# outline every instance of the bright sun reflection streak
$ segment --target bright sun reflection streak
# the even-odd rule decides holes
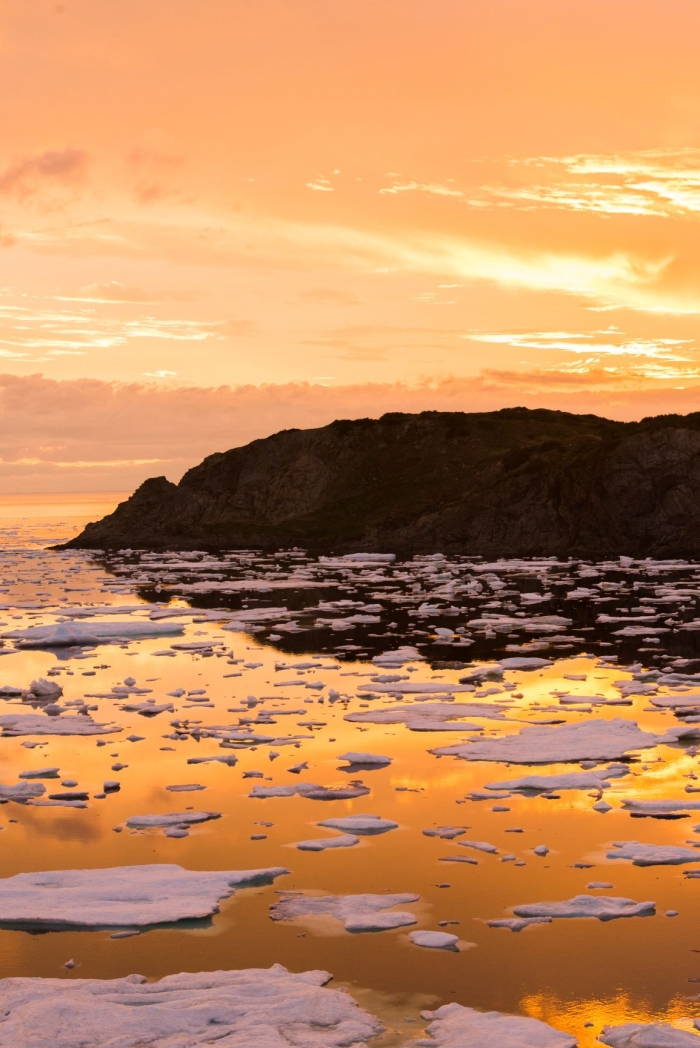
[[[617,994],[598,999],[561,1000],[553,993],[548,991],[540,994],[526,996],[521,1001],[521,1007],[524,1014],[548,1023],[558,1029],[578,1035],[579,1048],[599,1048],[598,1035],[605,1026],[618,1026],[628,1022],[647,1023],[667,1023],[681,1030],[694,1030],[692,1018],[693,1007],[681,997],[674,998],[665,1009],[653,1009],[645,999],[634,998],[631,994],[621,991]],[[586,1028],[586,1023],[592,1023],[591,1027]]]

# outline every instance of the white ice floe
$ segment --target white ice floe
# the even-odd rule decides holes
[[[466,760],[480,760],[528,764],[533,763],[556,763],[589,759],[612,760],[622,757],[632,751],[651,747],[678,739],[677,728],[661,736],[642,731],[635,722],[616,718],[608,721],[595,719],[557,727],[535,726],[526,728],[516,735],[478,739],[456,745],[438,748],[430,751],[437,755],[454,755]]]
[[[398,828],[398,823],[375,815],[359,814],[353,816],[333,818],[318,822],[318,826],[336,829],[353,834],[366,835],[380,834]]]
[[[622,800],[622,809],[632,815],[643,816],[672,816],[676,814],[700,809],[700,800],[695,801],[682,799],[676,800],[657,799],[648,801],[627,798]]]
[[[291,973],[278,964],[270,968],[175,974],[150,983],[140,974],[112,980],[83,979],[13,978],[0,981],[0,992],[3,1002],[3,1020],[0,1026],[0,1048],[37,1047],[50,1044],[54,1048],[75,1048],[78,1028],[81,1048],[103,1048],[107,1039],[120,1048],[137,1048],[148,1043],[149,1048],[170,1048],[176,1044],[188,1048],[211,1045],[213,1039],[234,1048],[255,1044],[257,1048],[284,1048],[291,1044],[306,1048],[322,1044],[327,1048],[359,1048],[383,1031],[379,1021],[360,1008],[348,992],[323,987],[332,977],[325,971]]]
[[[222,813],[209,811],[196,812],[192,811],[144,815],[129,817],[126,821],[126,826],[133,829],[143,829],[193,825],[220,818]]]
[[[634,866],[675,865],[700,862],[700,851],[683,847],[640,843],[636,841],[629,841],[625,842],[614,842],[612,850],[607,853],[607,859],[620,859],[631,860]]]
[[[694,1033],[677,1029],[665,1023],[656,1023],[648,1024],[628,1023],[617,1027],[605,1026],[599,1037],[599,1042],[612,1048],[700,1048],[700,1038]],[[698,1029],[698,1020],[694,1024]]]
[[[468,840],[466,841],[457,841],[460,846],[476,850],[488,854],[498,854],[498,850],[497,847],[487,842]]]
[[[39,783],[22,782],[15,785],[5,784],[0,783],[0,800],[5,800],[23,802],[42,796],[45,792],[45,787]]]
[[[353,932],[381,931],[418,923],[415,915],[407,911],[387,912],[392,907],[418,901],[421,896],[414,894],[387,894],[382,895],[370,894],[335,896],[284,895],[277,903],[270,907],[270,915],[273,920],[331,916],[342,922],[346,930]]]
[[[534,1018],[504,1015],[498,1012],[481,1012],[451,1002],[432,1012],[426,1011],[421,1013],[423,1018],[432,1020],[426,1031],[431,1039],[418,1042],[428,1047],[433,1045],[437,1048],[575,1048],[577,1041],[573,1036],[562,1032]]]
[[[459,940],[458,936],[443,932],[425,931],[415,931],[408,934],[410,941],[414,944],[426,948],[456,950]]]
[[[614,765],[607,769],[603,769],[598,772],[577,772],[548,775],[533,775],[487,783],[484,788],[488,790],[527,791],[582,790],[599,789],[608,789],[611,784],[608,779],[620,777],[628,774],[628,768],[624,765]]]
[[[288,797],[296,795],[316,800],[353,799],[370,793],[369,788],[359,785],[352,785],[336,787],[326,787],[315,784],[305,783],[299,783],[283,786],[254,786],[248,797],[262,799],[277,797]]]
[[[594,917],[602,921],[606,921],[618,918],[655,915],[655,903],[648,901],[639,903],[627,898],[617,897],[578,895],[569,900],[513,906],[513,913],[519,917],[583,918]]]
[[[368,692],[380,694],[449,694],[469,692],[474,692],[474,687],[470,684],[457,684],[439,681],[427,682],[402,681],[394,684],[373,683],[358,686],[358,696]]]
[[[85,625],[73,622],[65,622],[50,626],[37,626],[6,632],[0,635],[4,638],[16,640],[19,648],[43,648],[73,646],[90,646],[120,639],[137,639],[179,634],[183,629],[182,624],[173,623],[132,620],[102,622],[93,620]]]
[[[243,871],[191,871],[170,863],[97,869],[65,870],[20,874],[0,880],[0,922],[36,926],[133,927],[207,917],[218,911],[218,901],[232,894],[234,889],[259,884],[270,884],[277,877],[290,872],[282,867]]]
[[[410,646],[402,646],[396,650],[383,653],[374,657],[372,661],[375,666],[393,668],[400,667],[407,663],[418,661],[425,661],[426,656],[420,653],[416,647]]]
[[[506,670],[517,671],[532,671],[553,665],[553,660],[549,659],[534,657],[512,657],[499,660],[499,664]],[[571,619],[561,619],[561,624],[571,624]]]
[[[94,722],[88,714],[49,716],[45,714],[0,714],[0,728],[3,736],[45,735],[68,736],[72,735],[83,736],[110,734],[123,731],[122,727],[116,724],[103,724]]]
[[[342,834],[338,836],[326,838],[314,839],[298,842],[296,848],[303,851],[321,851],[329,849],[345,848],[354,846],[359,843],[359,837],[352,834]]]
[[[489,927],[500,928],[507,928],[513,932],[519,932],[532,925],[547,924],[552,922],[552,916],[547,916],[543,917],[517,918],[506,918],[489,920],[486,922]]]
[[[466,832],[466,828],[453,826],[441,826],[436,828],[430,828],[422,830],[423,835],[430,837],[436,837],[450,840],[462,835]]]
[[[349,751],[340,755],[336,759],[348,761],[351,764],[355,764],[374,765],[379,767],[383,767],[391,764],[393,758],[387,756],[357,751]]]
[[[680,708],[695,708],[700,707],[700,693],[678,693],[680,694],[658,696],[660,695],[655,695],[650,697],[651,704],[660,708],[682,709]]]
[[[463,717],[471,717],[502,721],[506,718],[503,710],[485,703],[461,703],[431,702],[417,704],[391,706],[387,708],[353,712],[345,715],[344,720],[355,723],[390,724],[404,723],[409,730],[424,731],[450,730],[455,731],[483,731],[482,726],[457,719]]]

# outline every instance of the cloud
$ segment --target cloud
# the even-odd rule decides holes
[[[445,185],[440,183],[421,183],[414,181],[396,182],[391,186],[380,189],[378,193],[383,194],[396,195],[407,192],[422,192],[437,196],[460,198],[464,197],[464,192],[452,186]]]
[[[359,304],[359,299],[351,293],[346,291],[328,288],[316,288],[300,293],[299,297],[313,301],[343,305],[354,305]]]
[[[59,381],[36,375],[21,377],[0,374],[0,488],[6,492],[130,490],[148,476],[166,474],[173,480],[208,454],[237,446],[286,428],[322,426],[337,418],[377,417],[388,411],[485,411],[521,405],[600,414],[619,419],[632,419],[663,412],[688,412],[700,409],[700,383],[696,380],[683,389],[638,389],[632,380],[625,389],[621,374],[611,377],[606,372],[587,374],[583,388],[580,374],[508,371],[487,371],[475,376],[446,378],[410,386],[403,383],[361,383],[337,387],[313,383],[207,388],[151,383],[122,384],[86,379]],[[601,386],[592,390],[592,380]]]
[[[89,161],[89,154],[84,150],[66,146],[63,150],[54,150],[28,156],[18,157],[0,172],[0,193],[10,194],[17,193],[24,195],[35,190],[39,185],[49,183],[69,183],[77,181],[85,174]]]

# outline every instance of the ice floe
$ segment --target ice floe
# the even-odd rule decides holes
[[[387,912],[394,906],[405,905],[418,901],[420,897],[415,894],[385,894],[331,895],[317,896],[280,893],[283,897],[269,909],[272,920],[292,920],[298,918],[323,917],[330,916],[342,922],[346,930],[352,932],[366,932],[386,930],[418,923],[415,914],[404,911]]]
[[[583,918],[594,917],[602,921],[626,917],[649,916],[655,914],[655,903],[647,901],[640,903],[627,898],[617,897],[578,895],[571,899],[558,902],[547,902],[514,906],[513,913],[519,917]]]
[[[700,851],[678,846],[646,844],[635,841],[628,841],[624,842],[614,842],[612,850],[607,853],[607,859],[620,859],[631,860],[634,866],[675,865],[700,862]]]
[[[255,1044],[256,1048],[281,1048],[292,1044],[305,1048],[322,1045],[326,1048],[359,1048],[383,1031],[380,1022],[357,1005],[350,993],[323,987],[332,977],[325,971],[291,973],[278,964],[270,968],[175,974],[150,983],[140,974],[112,980],[85,979],[11,978],[0,981],[0,992],[3,1002],[3,1020],[0,1026],[0,1048],[51,1045],[55,1048],[75,1048],[78,1028],[80,1048],[104,1048],[107,1040],[120,1048],[164,1048],[206,1046],[214,1041],[237,1048]]]
[[[421,1012],[422,1018],[432,1020],[426,1031],[431,1039],[419,1042],[429,1048],[433,1045],[437,1048],[575,1048],[577,1041],[575,1037],[560,1031],[537,1019],[526,1017],[505,1015],[496,1011],[482,1012],[451,1002],[432,1012]]]
[[[282,867],[242,871],[192,871],[173,864],[152,864],[98,869],[64,870],[20,874],[0,880],[0,923],[18,925],[50,927],[69,926],[93,928],[122,926],[137,927],[207,917],[217,912],[219,901],[231,895],[236,888],[272,883],[275,878],[290,872]]]

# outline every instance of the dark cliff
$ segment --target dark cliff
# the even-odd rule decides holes
[[[377,420],[337,421],[320,429],[283,431],[245,446],[209,456],[174,485],[163,477],[148,480],[112,514],[89,526],[67,546],[75,548],[222,548],[298,546],[337,551],[457,552],[488,557],[546,555],[596,557],[624,554],[640,557],[700,556],[700,415],[651,417],[638,423],[620,423],[589,415],[517,408],[487,413],[388,414]]]

